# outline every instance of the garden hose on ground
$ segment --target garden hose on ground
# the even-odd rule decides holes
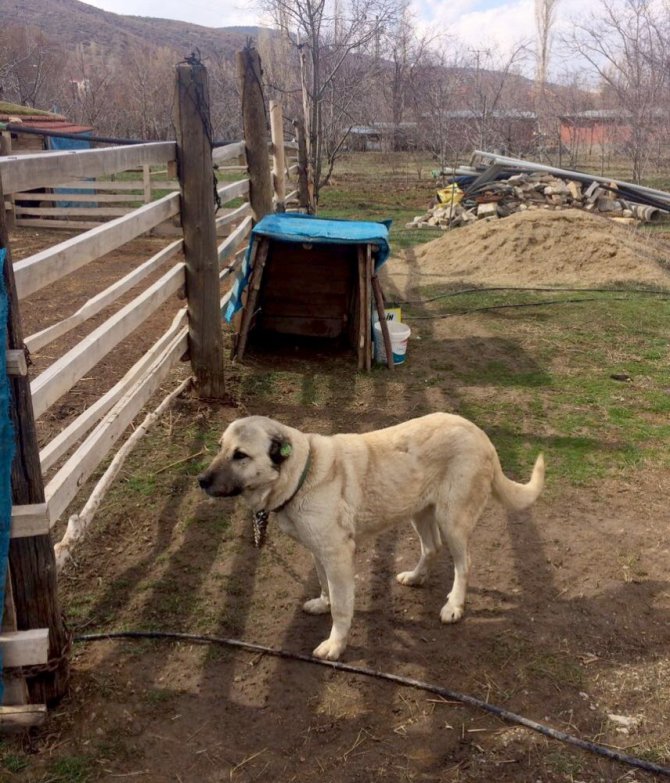
[[[76,635],[74,641],[79,643],[119,639],[139,640],[144,639],[169,640],[193,643],[222,645],[281,658],[325,666],[340,671],[380,679],[432,693],[447,699],[461,702],[496,716],[508,722],[523,726],[544,735],[609,759],[659,775],[670,777],[670,767],[665,767],[580,738],[537,722],[484,701],[474,696],[457,692],[447,688],[412,678],[379,671],[370,668],[355,666],[337,661],[329,661],[298,653],[268,647],[235,639],[185,633],[153,631],[117,631],[113,632]]]

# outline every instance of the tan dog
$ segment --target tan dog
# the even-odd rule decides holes
[[[494,447],[484,432],[466,419],[439,412],[369,433],[326,436],[305,433],[260,415],[236,420],[222,434],[220,451],[207,470],[197,478],[202,488],[213,497],[241,495],[262,522],[267,520],[267,512],[276,512],[280,528],[312,551],[321,588],[320,596],[304,603],[303,609],[310,614],[332,613],[331,635],[314,650],[314,656],[336,661],[345,649],[354,610],[354,555],[357,542],[364,536],[410,519],[420,538],[421,554],[415,569],[397,575],[400,584],[421,586],[427,578],[429,566],[436,553],[446,542],[454,560],[454,583],[439,616],[444,623],[456,622],[463,616],[469,567],[468,539],[491,493],[509,510],[522,510],[535,502],[544,485],[544,459],[538,455],[529,484],[515,483],[504,476]]]

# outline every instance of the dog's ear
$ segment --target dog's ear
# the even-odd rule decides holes
[[[292,445],[288,440],[279,436],[276,436],[272,438],[269,451],[269,455],[274,465],[278,466],[286,460],[292,453]]]

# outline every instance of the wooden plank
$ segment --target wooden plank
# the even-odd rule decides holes
[[[285,151],[283,137],[283,116],[281,103],[276,101],[270,101],[269,105],[271,129],[273,167],[272,172],[273,187],[275,199],[275,207],[277,212],[284,212],[286,199],[285,168]]]
[[[150,203],[152,199],[152,191],[151,174],[150,165],[144,164],[142,168],[143,196],[144,203]]]
[[[4,603],[4,611],[1,630],[7,632],[17,631],[16,608],[13,592],[13,586],[11,572],[11,568],[8,563],[6,571]],[[4,682],[4,688],[2,702],[5,705],[25,705],[29,702],[27,685],[25,677],[16,677],[6,678]]]
[[[292,165],[287,169],[287,173],[290,175],[298,172],[300,168],[299,164],[295,163],[297,164]]]
[[[249,214],[238,227],[234,229],[224,242],[219,245],[218,252],[219,263],[227,259],[236,249],[239,244],[247,237],[251,230],[252,224],[252,218]]]
[[[125,215],[132,211],[132,207],[43,207],[23,206],[17,205],[15,210],[17,217],[27,215],[63,217],[72,216],[76,217],[89,216],[98,218],[103,217],[116,217]]]
[[[238,142],[221,147],[217,147],[212,150],[212,159],[214,163],[219,163],[239,157],[245,150],[245,145],[244,141]]]
[[[11,514],[11,538],[19,538],[32,536],[45,535],[49,533],[50,528],[48,507],[46,503],[38,503],[22,506],[13,506]]]
[[[142,181],[138,179],[132,180],[97,180],[81,180],[58,184],[58,188],[101,191],[136,191],[140,199],[142,198],[143,189],[143,185]],[[71,194],[59,194],[61,199],[65,195],[69,196]]]
[[[0,650],[2,654],[3,667],[7,668],[11,667],[26,666],[45,664],[48,660],[48,642],[49,632],[47,628],[0,633]]]
[[[223,280],[235,271],[242,261],[246,253],[246,248],[244,248],[239,251],[235,253],[234,260],[221,270],[219,276],[220,280]]]
[[[357,350],[358,370],[363,370],[365,367],[365,304],[365,252],[363,246],[358,246],[358,305],[356,317],[357,327]]]
[[[91,261],[108,253],[177,214],[180,208],[180,195],[175,193],[166,196],[148,205],[143,206],[129,214],[114,220],[15,263],[14,268],[18,298],[22,299],[78,269]]]
[[[333,338],[339,337],[343,331],[342,318],[317,318],[306,316],[290,316],[279,315],[270,317],[262,316],[262,329],[278,333],[312,337]]]
[[[43,228],[68,231],[79,230],[90,230],[99,226],[106,225],[105,221],[75,221],[57,218],[50,219],[44,218],[37,218],[33,219],[27,218],[21,218],[17,221],[17,225],[22,227]]]
[[[46,705],[32,704],[26,705],[0,706],[0,730],[7,731],[13,731],[41,725],[45,722],[47,715],[47,709]]]
[[[103,203],[116,203],[142,202],[141,194],[134,195],[130,193],[126,194],[88,193],[33,193],[20,193],[15,195],[18,200],[36,202],[51,202],[64,201],[80,203],[100,202]]]
[[[248,288],[247,299],[242,312],[242,318],[239,333],[239,339],[236,348],[236,354],[238,359],[242,359],[245,351],[249,333],[254,315],[254,310],[263,275],[263,271],[269,252],[269,240],[265,237],[260,237],[257,242],[257,250],[255,255]]]
[[[223,186],[217,190],[221,202],[224,203],[239,197],[247,197],[249,194],[249,188],[250,182],[248,178],[234,183]]]
[[[41,470],[45,473],[81,439],[115,404],[137,381],[161,354],[182,329],[186,320],[187,310],[183,307],[175,316],[170,327],[128,371],[117,383],[83,412],[40,451]]]
[[[372,279],[373,271],[372,250],[370,244],[365,244],[365,309],[364,313],[365,327],[365,367],[367,371],[371,371],[372,353],[372,317],[371,313],[372,307]]]
[[[245,202],[244,204],[218,217],[215,222],[218,229],[237,221],[246,216],[252,213],[249,202]]]
[[[152,192],[160,190],[180,191],[180,186],[178,182],[174,181],[152,180]]]
[[[49,367],[32,382],[31,387],[34,414],[36,419],[66,392],[106,355],[157,309],[185,283],[185,263],[178,263],[151,286],[108,319]]]
[[[142,377],[117,403],[59,470],[48,484],[45,490],[52,527],[72,501],[83,484],[92,474],[141,409],[147,402],[188,348],[188,331],[185,326],[164,352],[155,360]]]
[[[9,194],[41,187],[52,187],[78,177],[94,177],[113,174],[144,164],[153,165],[176,159],[176,142],[155,142],[138,145],[110,147],[105,149],[78,150],[62,152],[48,152],[0,158],[0,175],[5,193]]]
[[[24,349],[6,349],[6,371],[7,375],[25,377],[28,372],[26,357]]]
[[[46,328],[26,338],[25,344],[30,352],[36,352],[54,340],[65,334],[102,310],[136,285],[165,262],[183,249],[183,240],[176,240],[135,269],[100,293],[90,299],[74,313],[61,321]]]
[[[388,369],[393,370],[395,366],[392,351],[392,345],[387,321],[385,312],[383,296],[378,277],[375,273],[372,277],[372,289],[374,294],[377,312],[379,320],[383,338]]]

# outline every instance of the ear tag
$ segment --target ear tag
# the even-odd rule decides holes
[[[285,458],[289,457],[292,453],[292,446],[288,443],[283,443],[281,446],[280,451],[280,455]]]

